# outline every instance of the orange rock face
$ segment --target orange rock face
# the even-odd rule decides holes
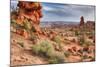
[[[17,6],[19,7],[18,12],[19,15],[17,16],[19,17],[17,21],[17,23],[23,23],[24,19],[26,19],[32,22],[32,26],[35,28],[36,32],[41,33],[41,30],[39,26],[40,22],[40,18],[42,17],[41,8],[42,8],[40,4],[41,3],[35,2],[29,2],[23,1],[19,1],[18,5]]]
[[[22,1],[18,1],[17,7],[18,7],[17,11],[11,15],[11,19],[14,19],[16,22],[20,27],[24,27],[24,30],[23,28],[19,29],[18,29],[16,33],[23,35],[25,38],[29,38],[27,37],[31,34],[27,34],[30,33],[26,31],[29,30],[27,31],[31,30],[30,31],[34,30],[34,33],[41,34],[42,33],[41,29],[39,25],[40,23],[40,19],[42,16],[42,10],[41,12],[42,7],[40,3],[38,2],[34,2]],[[23,31],[25,32],[20,32],[20,30]]]

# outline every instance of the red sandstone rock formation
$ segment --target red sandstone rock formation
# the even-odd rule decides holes
[[[25,20],[23,18],[25,18],[31,21],[32,21],[32,23],[35,29],[38,33],[41,33],[40,26],[39,27],[40,21],[41,16],[42,18],[41,8],[42,8],[40,4],[41,3],[35,2],[29,2],[23,1],[19,1],[18,5],[19,9],[19,14],[20,16],[19,17],[24,20],[23,21]]]
[[[84,24],[84,18],[85,17],[81,16],[80,21],[80,26],[83,26]]]
[[[42,33],[40,26],[39,27],[40,21],[41,16],[42,18],[42,14],[41,10],[42,8],[40,3],[38,2],[31,2],[23,1],[19,1],[17,7],[18,5],[18,10],[15,18],[13,19],[15,19],[17,24],[21,26],[24,26],[24,22],[27,22],[26,24],[29,28],[30,29],[33,27],[35,29],[35,33],[40,34]],[[23,32],[22,33],[25,38],[29,38],[27,37],[29,36],[27,31],[23,30]],[[30,23],[30,27],[29,25]],[[15,15],[15,14],[14,13],[14,15]],[[28,21],[26,21],[26,20],[27,20]]]

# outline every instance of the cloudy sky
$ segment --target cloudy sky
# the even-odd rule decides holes
[[[90,21],[95,21],[95,7],[94,6],[86,5],[79,5],[65,4],[51,3],[41,3],[43,7],[42,10],[43,14],[43,18],[41,18],[41,21],[70,21],[79,22],[80,18],[80,16],[84,16],[85,20],[85,21],[92,20]],[[12,1],[11,4],[11,8],[12,6],[16,7],[16,3],[17,5],[16,1]]]

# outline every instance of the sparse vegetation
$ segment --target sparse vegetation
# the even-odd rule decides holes
[[[62,48],[61,41],[62,43],[61,37],[57,35],[57,36],[54,37],[53,40],[54,41],[57,43],[58,47],[62,50]]]
[[[11,22],[11,24],[16,23],[16,20],[12,19]]]
[[[65,51],[64,54],[66,57],[69,57],[70,53],[69,51]]]
[[[88,46],[94,45],[93,44],[93,43],[89,41],[87,41],[84,43]]]
[[[41,43],[34,45],[32,49],[33,51],[34,52],[39,55],[41,56],[45,56],[43,57],[48,58],[50,64],[51,63],[63,63],[64,62],[64,58],[65,58],[64,54],[60,52],[57,52],[55,51],[53,45],[52,47],[52,43],[51,45],[48,41],[42,41]]]
[[[76,36],[80,35],[79,31],[76,30],[75,33]]]
[[[29,22],[26,18],[23,23],[26,30],[30,30],[32,27],[31,22]]]
[[[54,41],[59,44],[61,44],[61,37],[60,36],[56,36],[53,38],[53,42]]]
[[[34,45],[32,49],[33,51],[34,52],[39,55],[43,55],[44,56],[49,57],[54,50],[54,49],[51,43],[47,41],[42,41],[38,44]]]
[[[19,27],[18,26],[18,23],[17,25],[16,20],[12,19],[14,20],[11,20],[11,25],[15,28]]]
[[[22,47],[24,47],[24,43],[22,42],[17,42],[17,44],[18,44]]]
[[[49,63],[52,64],[60,63],[64,63],[65,59],[65,57],[63,53],[59,52],[58,53],[54,52],[56,53],[52,55],[49,59]]]
[[[90,61],[95,61],[95,57],[93,57],[89,56],[89,58],[92,60]]]
[[[81,58],[82,60],[87,59],[88,59],[88,56],[86,55],[85,55],[81,56]]]
[[[85,42],[85,41],[84,37],[79,37],[78,41],[79,39],[79,45],[83,46]]]
[[[30,38],[28,38],[32,41],[38,40],[37,39],[37,37],[34,33],[30,32],[29,31],[30,35]]]

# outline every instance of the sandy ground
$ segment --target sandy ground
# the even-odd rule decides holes
[[[11,65],[27,65],[31,64],[29,65],[34,64],[46,64],[45,59],[42,58],[38,56],[35,56],[30,49],[31,49],[32,45],[30,41],[26,40],[25,41],[23,37],[18,35],[14,33],[12,33],[11,38],[12,36],[11,43]],[[26,43],[24,44],[24,48],[23,48],[18,44],[15,42],[22,42]]]
[[[30,65],[34,64],[32,65],[37,64],[48,64],[48,62],[45,58],[37,56],[38,55],[33,54],[31,48],[34,44],[31,43],[33,42],[28,40],[26,39],[25,39],[21,36],[15,33],[11,33],[11,66],[20,65]],[[70,56],[66,58],[67,61],[65,62],[79,62],[86,61],[90,61],[90,59],[86,59],[82,60],[82,59],[78,53],[72,50],[72,53],[70,53]],[[77,50],[75,51],[77,51],[83,48],[82,46],[81,48],[81,46],[76,43],[78,42],[74,43],[76,42],[68,42],[70,43],[65,45],[65,43],[62,43],[63,47],[63,50],[68,51],[68,49],[72,49],[74,46]],[[90,54],[86,54],[89,56],[93,56],[94,58],[95,54],[93,52]],[[24,46],[23,47],[19,44],[17,43],[19,42],[23,42]],[[72,37],[67,38],[70,40],[68,41],[72,40]],[[92,46],[90,48],[94,49],[96,47]],[[73,38],[75,38],[74,36]],[[83,54],[85,54],[84,52]]]

